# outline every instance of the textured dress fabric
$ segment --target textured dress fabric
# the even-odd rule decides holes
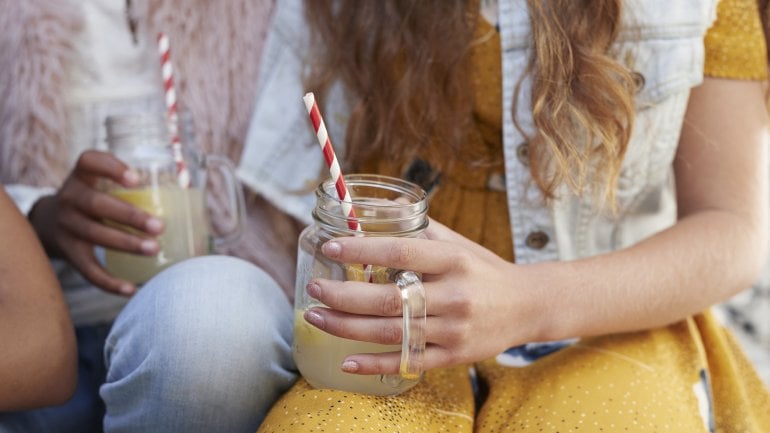
[[[274,407],[258,432],[346,431],[457,432],[621,431],[696,432],[770,432],[770,394],[734,340],[709,310],[664,328],[569,341],[513,347],[495,358],[473,365],[428,371],[420,385],[396,397],[376,397],[325,389],[314,389],[301,379]],[[472,56],[476,128],[472,131],[464,154],[445,172],[433,173],[424,161],[370,161],[363,169],[417,180],[431,190],[430,216],[511,261],[517,257],[512,244],[503,168],[502,109],[500,36],[491,23],[480,21]],[[754,0],[724,0],[719,6],[717,20],[705,37],[705,75],[756,80],[766,78],[767,57]]]

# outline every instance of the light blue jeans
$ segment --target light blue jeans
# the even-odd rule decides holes
[[[291,355],[292,309],[279,286],[264,272],[246,261],[226,256],[205,256],[185,261],[162,272],[141,288],[116,319],[106,339],[103,351],[107,378],[98,390],[104,405],[103,429],[106,433],[175,432],[255,432],[270,406],[298,378]],[[78,395],[63,407],[0,416],[0,432],[70,432],[87,433],[92,430],[83,425],[91,416],[83,416],[83,401],[93,401],[89,407],[98,412],[98,398],[79,386]]]

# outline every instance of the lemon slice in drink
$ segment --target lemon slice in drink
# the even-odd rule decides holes
[[[356,264],[347,264],[345,267],[346,277],[348,281],[366,281],[365,274],[365,269],[366,265]],[[371,282],[374,283],[382,284],[391,282],[388,275],[388,268],[381,266],[370,266],[371,278]]]

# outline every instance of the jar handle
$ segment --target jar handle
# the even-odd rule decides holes
[[[225,184],[225,188],[227,192],[228,204],[231,223],[229,227],[233,227],[221,236],[215,236],[214,239],[215,246],[220,246],[229,242],[240,236],[245,219],[245,201],[240,183],[235,173],[235,169],[230,159],[225,156],[214,154],[205,155],[207,168],[216,169],[220,174]]]
[[[425,338],[426,314],[425,290],[419,276],[414,271],[399,271],[395,277],[395,281],[401,293],[402,305],[403,329],[400,368],[399,374],[403,379],[410,380],[418,379],[423,372],[423,365],[426,342]]]

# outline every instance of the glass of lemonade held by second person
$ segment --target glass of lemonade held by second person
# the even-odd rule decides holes
[[[422,358],[424,350],[425,298],[420,276],[413,272],[363,264],[341,264],[325,257],[321,252],[321,246],[331,238],[343,236],[376,236],[421,237],[428,224],[426,193],[417,185],[394,178],[376,175],[356,174],[344,177],[352,199],[353,215],[344,212],[333,181],[325,181],[316,190],[316,206],[313,212],[314,224],[305,229],[299,237],[295,304],[293,356],[298,368],[309,384],[317,388],[330,388],[376,395],[396,395],[419,383],[422,372]],[[403,343],[399,345],[385,345],[342,338],[327,333],[304,321],[304,312],[311,308],[325,306],[307,295],[306,286],[314,277],[347,281],[365,281],[381,284],[396,284],[401,291],[403,312]],[[340,368],[346,356],[358,353],[376,353],[401,351],[401,373],[396,375],[359,375],[343,372]]]
[[[106,269],[115,276],[137,284],[142,284],[166,267],[185,259],[210,253],[212,240],[223,239],[212,235],[206,201],[207,175],[210,169],[217,169],[223,177],[233,218],[232,230],[223,236],[231,237],[239,232],[243,214],[243,196],[232,167],[226,157],[199,154],[193,149],[184,149],[187,156],[182,162],[189,175],[189,182],[180,183],[178,161],[173,152],[167,126],[163,115],[142,113],[108,117],[106,122],[108,147],[111,152],[140,175],[140,184],[134,188],[125,188],[112,183],[108,187],[109,193],[161,219],[164,223],[164,232],[157,238],[161,250],[154,256],[144,256],[109,249],[105,250]]]

